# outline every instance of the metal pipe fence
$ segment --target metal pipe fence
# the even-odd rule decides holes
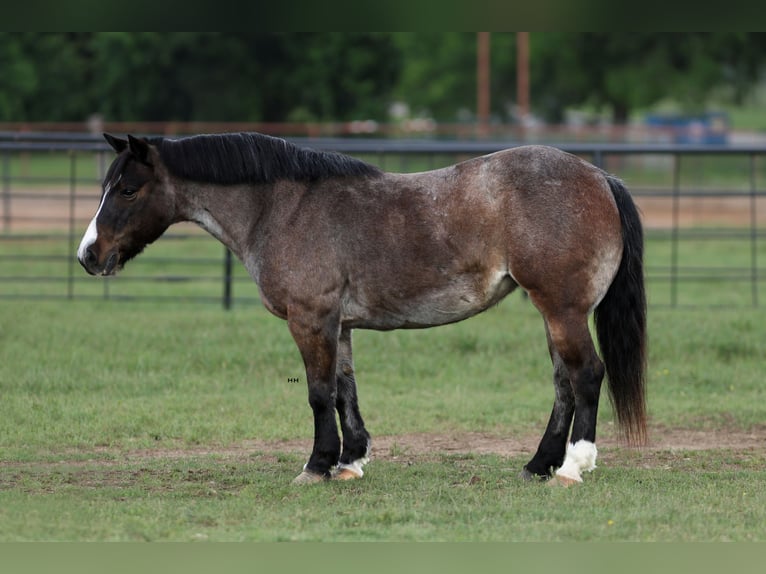
[[[99,137],[83,134],[0,132],[0,299],[101,299],[138,301],[165,300],[220,303],[226,308],[259,300],[256,287],[226,249],[191,224],[174,226],[118,277],[98,281],[85,275],[74,259],[78,242],[99,201],[101,179],[114,154]],[[642,211],[646,233],[646,271],[650,305],[675,307],[692,306],[758,306],[763,298],[764,271],[760,260],[766,244],[764,233],[766,211],[761,204],[766,196],[766,146],[566,143],[557,145],[623,178]],[[418,171],[446,166],[464,159],[519,145],[518,141],[468,141],[311,138],[289,138],[298,145],[341,152],[360,157],[389,171]]]

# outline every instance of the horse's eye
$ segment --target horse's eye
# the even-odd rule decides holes
[[[132,199],[136,196],[137,190],[133,188],[125,188],[120,191],[120,195],[124,198],[128,199]]]

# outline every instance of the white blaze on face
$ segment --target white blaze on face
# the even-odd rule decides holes
[[[105,187],[104,193],[97,211],[93,218],[89,224],[78,248],[77,255],[79,260],[83,261],[88,248],[96,242],[98,236],[97,227],[97,219],[104,205],[113,183],[108,183]],[[121,174],[114,183],[116,184],[121,178]]]

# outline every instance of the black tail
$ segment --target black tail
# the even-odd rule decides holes
[[[643,231],[638,210],[622,182],[617,178],[607,175],[607,179],[618,207],[622,227],[623,247],[622,259],[616,275],[605,296],[595,311],[596,331],[607,373],[609,393],[620,426],[629,444],[644,444],[646,440],[646,410],[645,387],[646,355],[646,301],[643,270]]]

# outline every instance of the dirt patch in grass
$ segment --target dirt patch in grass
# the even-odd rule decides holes
[[[246,468],[274,467],[294,463],[280,460],[286,456],[301,458],[309,456],[311,440],[249,440],[226,446],[160,446],[150,449],[132,449],[100,447],[47,454],[45,460],[24,462],[0,460],[0,490],[15,489],[30,493],[57,493],[71,488],[100,490],[138,488],[143,491],[182,491],[198,496],[215,496],[242,489],[250,473]],[[599,440],[599,466],[688,471],[707,470],[714,471],[760,469],[766,462],[766,426],[747,431],[728,429],[712,431],[653,427],[649,445],[639,449],[625,447],[613,436],[609,436],[609,424]],[[406,465],[439,460],[447,456],[499,455],[503,457],[528,459],[534,452],[540,437],[536,435],[508,436],[482,432],[442,432],[373,437],[372,460],[395,462]]]
[[[455,431],[443,433],[416,433],[387,436],[372,436],[372,460],[388,460],[405,456],[416,458],[455,454],[495,454],[508,457],[533,455],[542,435],[504,436],[492,433]],[[648,446],[635,449],[626,446],[607,428],[597,442],[601,450],[629,450],[641,453],[649,453],[659,451],[669,451],[727,449],[760,449],[766,451],[766,426],[747,431],[728,429],[706,430],[674,429],[663,427],[652,427],[649,432],[650,437]],[[188,449],[154,449],[135,454],[139,456],[185,456],[197,454],[218,454],[226,456],[233,456],[247,452],[289,452],[309,454],[312,443],[310,439],[269,441],[259,440],[246,441],[239,445],[222,449],[195,447]]]
[[[646,468],[665,468],[668,464],[668,457],[681,456],[685,452],[719,450],[730,450],[733,458],[737,458],[739,454],[758,454],[766,457],[766,426],[748,431],[727,429],[705,430],[675,429],[655,427],[650,430],[649,444],[640,448],[633,448],[625,445],[612,433],[605,432],[597,442],[600,452],[599,459],[603,465],[628,459],[634,464]],[[420,460],[431,460],[445,455],[492,454],[508,457],[532,457],[542,435],[507,436],[482,432],[449,432],[436,434],[430,433],[418,433],[390,436],[373,437],[371,459],[416,462]],[[308,455],[312,445],[310,440],[288,441],[254,441],[241,447],[252,452],[293,452]]]
[[[479,455],[492,454],[510,458],[532,456],[542,435],[536,434],[502,436],[495,433],[454,431],[441,433],[416,433],[386,436],[373,436],[371,460],[427,460],[452,455]],[[312,445],[311,439],[275,440],[252,439],[225,446],[195,446],[181,445],[165,446],[161,444],[152,449],[129,449],[113,447],[95,447],[91,450],[75,449],[54,454],[56,460],[48,464],[101,464],[108,465],[146,460],[194,458],[210,456],[234,460],[244,460],[256,454],[269,455],[292,454],[309,456]],[[746,431],[728,428],[709,430],[675,429],[657,426],[649,430],[649,444],[639,448],[628,447],[621,442],[611,428],[603,429],[597,443],[602,461],[620,453],[627,454],[649,465],[656,453],[717,450],[744,451],[763,451],[766,455],[766,425]],[[23,466],[29,464],[47,464],[43,462],[24,463],[0,461],[0,466]]]

